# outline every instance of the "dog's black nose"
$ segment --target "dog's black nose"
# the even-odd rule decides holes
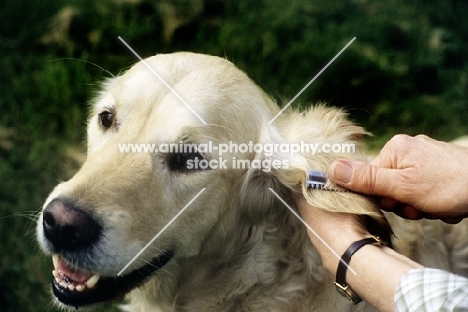
[[[55,252],[62,250],[72,250],[89,246],[98,240],[101,232],[101,226],[87,213],[81,209],[63,200],[56,198],[47,205],[43,212],[43,228],[45,237],[52,243]]]

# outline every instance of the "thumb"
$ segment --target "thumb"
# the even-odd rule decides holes
[[[361,161],[349,160],[337,160],[330,165],[329,170],[329,175],[332,181],[339,185],[356,192],[372,195],[387,197],[391,195],[392,187],[391,183],[392,177],[395,173],[393,170],[372,165]]]

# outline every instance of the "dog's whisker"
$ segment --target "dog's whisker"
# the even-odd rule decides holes
[[[32,221],[37,221],[40,215],[40,211],[39,213],[36,211],[23,211],[19,212],[16,212],[9,215],[3,218],[12,217],[24,217]]]
[[[87,64],[89,64],[105,72],[111,76],[111,77],[115,78],[115,76],[109,71],[98,65],[97,64],[90,61],[84,59],[72,58],[58,58],[60,59],[55,59],[51,61],[72,61],[83,62]]]

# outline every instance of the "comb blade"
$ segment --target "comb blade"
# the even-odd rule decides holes
[[[328,180],[328,175],[326,172],[314,170],[308,170],[308,177],[306,181],[306,185],[308,188],[319,189],[324,189],[326,184]]]

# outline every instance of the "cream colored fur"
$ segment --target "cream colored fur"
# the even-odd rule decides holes
[[[177,53],[150,57],[145,61],[207,122],[206,126],[140,62],[121,76],[108,81],[93,103],[88,125],[88,158],[78,173],[70,180],[57,186],[44,205],[57,197],[68,197],[86,208],[104,224],[104,237],[89,255],[88,266],[101,275],[114,276],[172,219],[202,188],[207,188],[187,209],[127,270],[136,269],[162,252],[174,249],[174,258],[151,277],[145,285],[131,292],[127,311],[354,311],[371,309],[364,303],[354,307],[335,291],[332,277],[323,269],[319,256],[309,241],[305,228],[297,219],[268,189],[273,188],[293,208],[292,193],[303,193],[310,203],[323,209],[368,215],[376,221],[383,233],[389,233],[385,218],[371,199],[354,193],[307,190],[304,186],[307,169],[325,170],[332,161],[338,158],[361,158],[364,154],[360,139],[366,132],[348,120],[344,111],[319,105],[304,112],[287,111],[271,124],[267,124],[279,110],[276,104],[242,72],[223,58],[189,53]],[[354,154],[310,153],[265,155],[261,153],[229,153],[222,156],[228,159],[288,160],[289,168],[266,172],[256,169],[217,169],[185,173],[170,171],[162,153],[120,153],[118,143],[177,143],[181,141],[196,143],[252,142],[257,143],[355,143],[358,150]],[[454,227],[435,222],[402,222],[395,218],[394,229],[398,238],[397,247],[405,253],[431,264],[467,274],[468,238],[466,223]],[[116,121],[112,128],[105,130],[99,125],[98,114],[105,110],[113,110]],[[215,160],[220,156],[216,151],[205,156]],[[39,237],[42,241],[42,231],[38,226]],[[379,265],[370,259],[368,265]]]

